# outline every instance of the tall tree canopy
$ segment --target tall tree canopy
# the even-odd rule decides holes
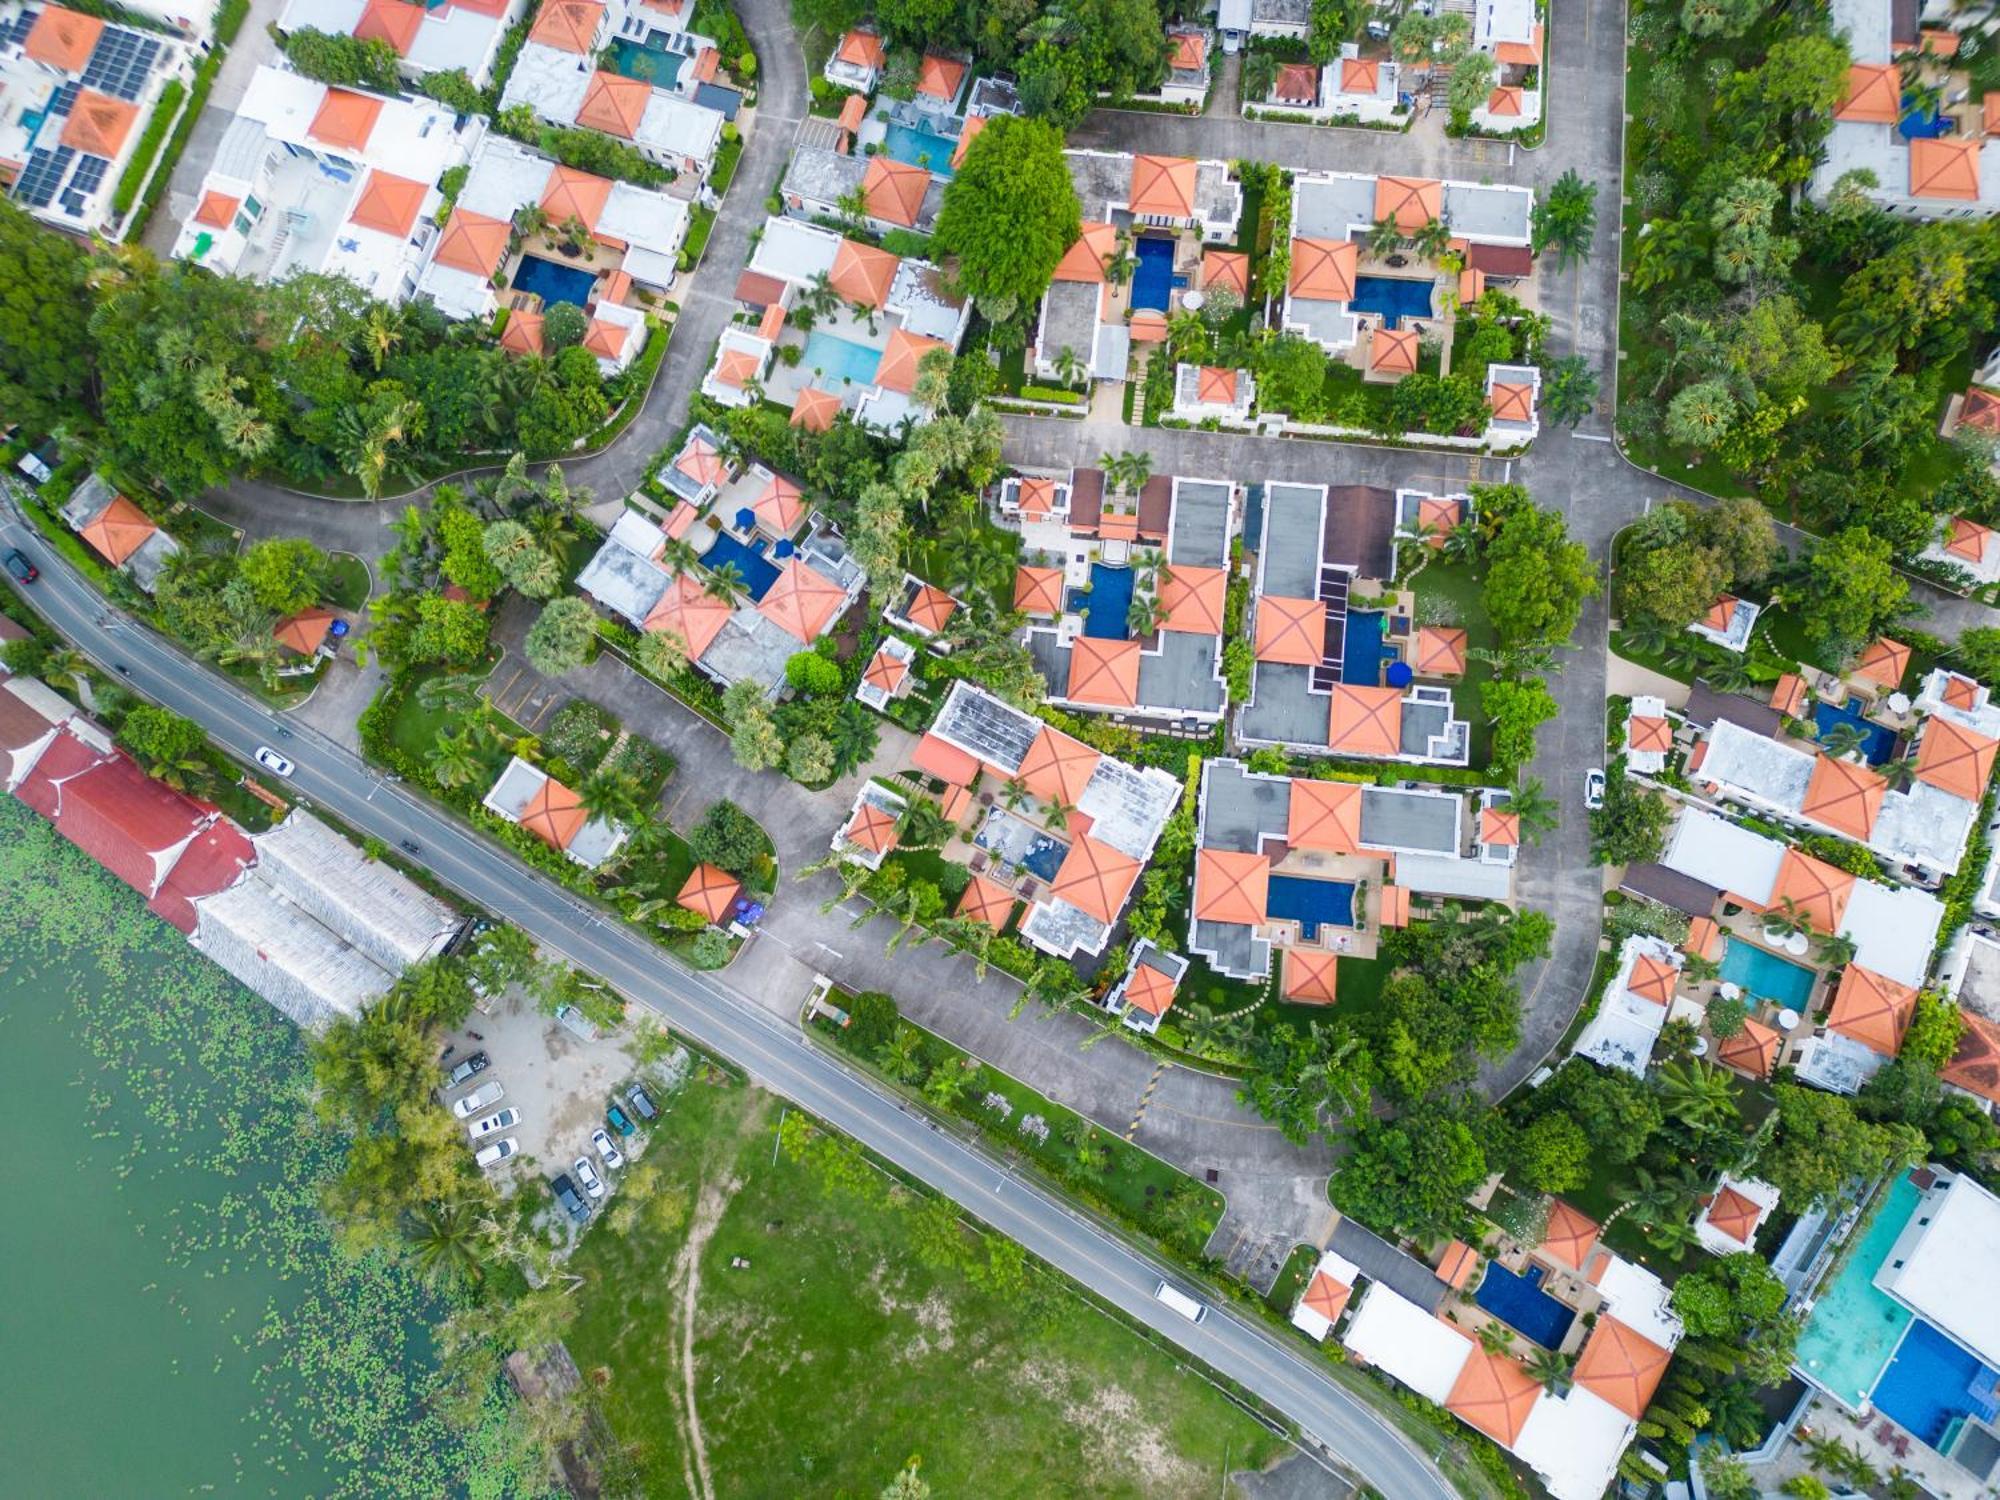
[[[1043,294],[1063,253],[1081,232],[1080,205],[1064,158],[1062,133],[1046,122],[1001,115],[979,134],[945,192],[936,235],[939,247],[958,258],[959,281],[995,321],[1009,321],[1032,306]]]

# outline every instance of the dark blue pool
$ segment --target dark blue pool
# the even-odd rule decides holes
[[[1878,766],[1890,759],[1896,749],[1897,737],[1894,731],[1866,719],[1850,705],[1837,706],[1817,701],[1813,710],[1816,738],[1823,743],[1840,724],[1852,724],[1862,733],[1861,748],[1867,763]]]
[[[1313,941],[1322,924],[1350,928],[1354,927],[1354,899],[1356,887],[1353,883],[1271,875],[1269,879],[1266,907],[1269,917],[1299,921],[1302,940]]]
[[[1433,281],[1397,277],[1356,276],[1354,295],[1349,304],[1351,311],[1379,314],[1387,328],[1397,328],[1403,317],[1430,317],[1433,312]]]
[[[1172,289],[1186,284],[1186,277],[1174,277],[1175,240],[1150,236],[1142,236],[1136,241],[1135,250],[1137,261],[1131,284],[1131,304],[1133,308],[1166,312],[1170,306]]]
[[[1898,132],[1905,139],[1923,139],[1941,137],[1953,129],[1952,122],[1934,106],[1927,114],[1920,107],[1915,94],[1905,93],[1902,100],[1903,115],[1898,125]]]
[[[1990,1422],[1996,1414],[1995,1386],[2000,1376],[1922,1320],[1914,1321],[1872,1392],[1873,1404],[1926,1444],[1938,1448],[1954,1421],[1973,1415]]]
[[[1345,618],[1343,645],[1342,682],[1377,687],[1382,685],[1383,662],[1390,656],[1385,644],[1385,615],[1379,611],[1349,611]]]
[[[1115,567],[1093,562],[1091,569],[1091,586],[1089,592],[1072,598],[1073,605],[1087,608],[1083,633],[1093,638],[1118,640],[1129,639],[1128,613],[1134,590],[1134,573],[1130,567]]]
[[[727,533],[719,533],[703,557],[703,561],[712,571],[732,562],[741,573],[744,586],[754,601],[761,601],[782,571],[766,557],[763,542],[747,545]]]
[[[1542,1290],[1543,1267],[1531,1264],[1525,1275],[1513,1273],[1496,1262],[1489,1262],[1474,1297],[1478,1305],[1542,1347],[1557,1349],[1569,1331],[1575,1315],[1573,1311]]]
[[[539,295],[545,305],[565,301],[581,309],[587,307],[596,277],[594,271],[574,268],[533,256],[523,255],[512,282],[514,289]]]

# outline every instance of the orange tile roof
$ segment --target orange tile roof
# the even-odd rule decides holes
[[[1307,63],[1285,63],[1280,65],[1273,85],[1271,97],[1278,102],[1316,103],[1319,96],[1321,70],[1313,64]]]
[[[1054,513],[1055,480],[1044,477],[1019,476],[1017,487],[1017,504],[1022,514],[1029,519],[1041,520],[1051,517]]]
[[[856,28],[847,32],[839,44],[836,55],[840,61],[862,68],[878,69],[884,64],[885,50],[880,35]]]
[[[1270,861],[1260,854],[1203,847],[1197,853],[1192,912],[1195,919],[1252,926],[1266,921]]]
[[[1460,273],[1458,287],[1458,296],[1461,306],[1471,306],[1479,301],[1486,289],[1485,274],[1482,269],[1467,266]]]
[[[1394,756],[1401,751],[1402,694],[1397,690],[1338,683],[1331,689],[1329,749],[1364,756]]]
[[[909,333],[900,326],[890,334],[875,375],[875,383],[883,389],[913,395],[922,358],[932,350],[940,349],[949,350],[949,346],[939,340]]]
[[[1296,778],[1290,780],[1286,840],[1289,849],[1340,854],[1358,854],[1363,788],[1359,783]]]
[[[1598,1239],[1600,1225],[1561,1199],[1552,1202],[1539,1249],[1552,1259],[1575,1270],[1581,1270]]]
[[[706,438],[693,437],[675,459],[675,467],[686,476],[703,486],[719,484],[726,475],[726,467],[717,449]]]
[[[1340,69],[1340,92],[1347,93],[1374,94],[1380,86],[1380,60],[1361,58],[1342,58]]]
[[[2000,743],[1941,717],[1931,717],[1925,725],[1916,764],[1916,779],[1960,798],[1976,802],[1981,799],[1990,780]]]
[[[1498,117],[1519,117],[1523,114],[1525,91],[1521,86],[1502,85],[1494,88],[1489,95],[1486,107],[1489,114]]]
[[[365,148],[385,102],[382,98],[336,87],[328,87],[307,132],[309,138],[339,150],[361,151]]]
[[[1492,846],[1517,846],[1520,841],[1520,823],[1518,815],[1501,807],[1488,807],[1480,809],[1479,842]]]
[[[1718,1042],[1716,1056],[1720,1063],[1760,1078],[1769,1077],[1782,1047],[1783,1038],[1776,1030],[1754,1019],[1746,1019],[1742,1029],[1734,1035]]]
[[[1841,121],[1893,125],[1903,117],[1901,70],[1894,64],[1855,64],[1849,66],[1843,98],[1834,111],[1834,118]]]
[[[1897,1056],[1917,999],[1916,990],[1850,962],[1844,971],[1827,1020],[1828,1027],[1888,1057]]]
[[[1338,972],[1338,956],[1330,951],[1309,947],[1294,947],[1283,950],[1282,969],[1282,997],[1291,1003],[1329,1005],[1337,1003]]]
[[[955,787],[967,787],[979,774],[981,767],[979,760],[970,753],[928,731],[919,740],[911,755],[912,766]]]
[[[1954,516],[1949,520],[1944,548],[1948,554],[1977,565],[1983,559],[1988,542],[1993,533],[1992,529],[1963,516]]]
[[[82,90],[76,95],[60,137],[60,144],[76,150],[110,159],[118,156],[139,114],[137,103],[112,98],[90,90]]]
[[[586,56],[593,50],[598,29],[606,13],[606,6],[591,0],[545,0],[529,33],[529,40],[557,50]]]
[[[950,102],[955,100],[962,85],[967,68],[965,63],[957,59],[926,53],[922,59],[916,89],[918,93]]]
[[[1377,178],[1373,217],[1377,221],[1390,220],[1405,234],[1414,233],[1440,216],[1442,205],[1442,183],[1436,180],[1404,178],[1384,175]]]
[[[1410,893],[1406,888],[1390,885],[1382,887],[1378,917],[1379,923],[1384,928],[1404,928],[1410,924]]]
[[[1206,250],[1201,265],[1202,286],[1206,290],[1226,290],[1241,298],[1247,295],[1249,274],[1247,253],[1218,250]]]
[[[229,228],[241,203],[241,197],[210,189],[204,194],[193,217],[195,222],[213,228],[225,230]]]
[[[752,503],[753,514],[774,536],[788,536],[797,528],[805,513],[802,491],[796,483],[780,474],[773,473]]]
[[[1060,568],[1022,566],[1017,569],[1014,592],[1014,609],[1025,613],[1055,615],[1062,613],[1063,572]]]
[[[1649,954],[1639,953],[1624,987],[1635,997],[1665,1007],[1671,1004],[1679,976],[1679,969]]]
[[[651,98],[652,88],[646,81],[600,70],[591,75],[575,117],[575,124],[628,140],[635,137]]]
[[[1194,159],[1151,155],[1138,155],[1134,157],[1128,193],[1128,209],[1136,217],[1151,217],[1180,220],[1193,217],[1197,170]]]
[[[730,916],[735,901],[742,889],[741,882],[734,876],[712,864],[700,862],[691,873],[677,896],[677,905],[702,915],[713,925],[720,925]]]
[[[1121,640],[1078,635],[1072,643],[1069,672],[1065,695],[1070,701],[1110,708],[1132,708],[1137,700],[1141,645],[1137,640]]]
[[[350,34],[358,41],[379,40],[388,44],[400,58],[407,58],[427,13],[424,6],[400,0],[369,0]]]
[[[885,646],[878,649],[864,670],[863,682],[878,689],[885,694],[893,696],[907,678],[910,670],[908,662],[893,654]]]
[[[879,310],[886,302],[901,263],[900,258],[876,247],[843,238],[838,246],[828,277],[830,286],[847,303]]]
[[[638,330],[629,325],[608,320],[592,318],[587,324],[583,347],[593,354],[616,361],[622,357],[628,341]]]
[[[1733,1187],[1724,1187],[1710,1199],[1703,1218],[1725,1236],[1745,1246],[1750,1245],[1762,1212],[1760,1205]]]
[[[349,218],[351,223],[397,238],[408,238],[422,209],[429,190],[426,184],[378,170],[372,170]],[[388,0],[400,9],[414,9],[404,0]]]
[[[1953,673],[1947,675],[1942,696],[1945,703],[1956,708],[1970,711],[1977,706],[1979,697],[1979,684],[1972,679],[1961,674]]]
[[[612,191],[613,182],[600,176],[562,165],[556,165],[552,169],[543,190],[540,206],[552,224],[559,224],[572,217],[579,219],[588,231],[594,233],[600,216]]]
[[[1052,894],[1107,925],[1114,922],[1140,872],[1138,862],[1125,854],[1086,835],[1079,835],[1072,844],[1051,886]]]
[[[1740,602],[1735,596],[1723,595],[1712,604],[1700,623],[1706,628],[1719,633],[1726,633],[1734,617]]]
[[[1163,572],[1158,591],[1162,629],[1213,636],[1223,632],[1228,574],[1221,568],[1170,566]]]
[[[1962,1013],[1963,1024],[1957,1049],[1951,1061],[1939,1074],[1944,1081],[1977,1094],[1991,1101],[2000,1102],[2000,1026],[1977,1013],[1967,1011]]]
[[[989,117],[982,115],[970,115],[963,118],[957,143],[954,148],[949,163],[954,172],[961,167],[973,143],[989,122]]]
[[[734,611],[729,603],[708,593],[687,575],[676,575],[644,621],[643,629],[650,633],[667,633],[680,637],[690,661],[699,661],[727,623]]]
[[[1957,33],[1941,27],[1927,27],[1920,31],[1920,48],[1941,59],[1956,57],[1960,46],[1960,39]]]
[[[728,346],[719,351],[715,372],[718,381],[733,388],[742,389],[759,378],[763,367],[762,355],[740,347]]]
[[[997,932],[1003,931],[1012,915],[1015,899],[1012,891],[984,874],[975,873],[968,884],[955,913],[960,918],[987,924]]]
[[[1907,645],[1886,637],[1875,639],[1863,653],[1850,675],[1892,690],[1898,687],[1908,668],[1911,652]]]
[[[1974,202],[1979,196],[1980,139],[1973,137],[1949,138],[1917,138],[1910,141],[1909,191],[1912,197]]]
[[[1817,756],[1800,811],[1804,815],[1848,837],[1865,842],[1875,824],[1887,787],[1884,779],[1867,766],[1821,754]]]
[[[122,495],[116,495],[104,509],[81,529],[80,535],[114,566],[122,566],[159,528],[138,506]]]
[[[840,397],[816,387],[807,386],[801,389],[795,398],[790,425],[821,434],[830,429],[837,418],[842,406]]]
[[[274,639],[301,655],[309,656],[316,652],[325,641],[332,623],[337,617],[336,612],[323,606],[314,606],[278,621],[272,632]]]
[[[1330,1323],[1337,1322],[1348,1303],[1353,1288],[1336,1280],[1326,1272],[1315,1270],[1302,1298],[1302,1305],[1318,1314]]]
[[[1711,962],[1718,962],[1722,953],[1722,931],[1713,918],[1704,916],[1694,918],[1690,924],[1688,935],[1682,946],[1683,952]]]
[[[842,837],[847,843],[876,854],[885,854],[895,847],[897,840],[896,820],[872,802],[862,801],[842,831]]]
[[[943,630],[958,607],[958,601],[947,592],[927,583],[920,583],[903,612],[903,617],[924,630],[935,632]]]
[[[1773,689],[1768,705],[1787,717],[1800,718],[1807,709],[1809,693],[1806,683],[1800,675],[1788,672],[1780,675]]]
[[[1673,742],[1673,730],[1670,721],[1663,717],[1644,715],[1628,716],[1628,736],[1632,751],[1647,753],[1671,751]]]
[[[499,268],[505,256],[511,235],[511,227],[505,222],[459,207],[454,209],[438,242],[433,258],[436,263],[483,279],[490,278]]]
[[[1587,1390],[1635,1421],[1643,1417],[1670,1361],[1671,1352],[1608,1314],[1601,1314],[1577,1362],[1572,1378],[1576,1387]]]
[[[1101,759],[1100,752],[1062,732],[1044,724],[1021,762],[1016,775],[1030,794],[1043,803],[1075,808]]]
[[[1494,382],[1487,394],[1493,416],[1496,420],[1526,423],[1533,421],[1535,392],[1533,385],[1505,382]]]
[[[81,73],[94,52],[106,24],[102,19],[51,4],[43,6],[22,45],[29,59],[66,73]]]
[[[1462,1289],[1479,1263],[1478,1253],[1470,1246],[1461,1241],[1453,1240],[1446,1246],[1435,1273],[1454,1289]]]
[[[931,180],[931,174],[922,168],[901,162],[886,155],[878,155],[870,159],[862,184],[863,207],[868,216],[907,228],[916,226]]]
[[[1236,399],[1237,383],[1237,370],[1213,366],[1199,366],[1197,373],[1197,400],[1200,404],[1233,405]]]
[[[789,559],[757,607],[760,613],[804,644],[811,644],[847,604],[847,596],[842,588],[794,556]]]
[[[1354,241],[1303,237],[1293,239],[1289,291],[1295,296],[1312,300],[1349,301],[1354,295],[1359,253]]]
[[[848,95],[842,104],[838,118],[838,125],[850,134],[856,133],[866,117],[868,102],[866,96],[858,93]],[[841,148],[844,153],[847,147],[844,143]]]
[[[1164,341],[1167,333],[1167,326],[1164,314],[1149,309],[1132,313],[1128,328],[1129,336],[1134,343],[1155,343]]]
[[[1767,909],[1780,909],[1788,897],[1818,933],[1831,934],[1837,930],[1853,888],[1856,877],[1794,849],[1786,849]]]
[[[1532,27],[1530,43],[1503,41],[1496,45],[1494,55],[1497,62],[1504,65],[1539,66],[1543,60],[1544,36],[1544,25],[1536,22]]]
[[[1096,528],[1098,536],[1105,540],[1135,540],[1138,534],[1138,516],[1133,512],[1113,509],[1108,499],[1097,519]]]
[[[1399,376],[1416,373],[1420,346],[1418,333],[1413,329],[1375,328],[1370,337],[1369,368],[1373,373]]]
[[[1960,417],[1960,425],[1983,431],[2000,434],[2000,397],[1979,387],[1969,387],[1964,396]]]
[[[676,540],[683,539],[700,512],[691,502],[684,499],[678,501],[662,524],[662,529],[668,537]]]
[[[1140,963],[1133,968],[1125,984],[1124,999],[1128,1005],[1148,1015],[1156,1017],[1164,1015],[1174,1000],[1177,988],[1176,982],[1164,972],[1149,964]]]
[[[1445,1404],[1452,1413],[1505,1446],[1512,1447],[1543,1389],[1516,1359],[1490,1353],[1475,1344]]]
[[[1989,92],[1982,99],[1982,117],[1983,133],[1988,137],[2000,135],[2000,93]]]
[[[522,810],[518,820],[519,826],[559,850],[565,850],[588,820],[577,793],[554,779],[546,778]]]
[[[1254,657],[1256,661],[1306,666],[1317,665],[1323,657],[1325,645],[1326,609],[1321,601],[1288,598],[1264,593],[1257,601]]]
[[[1417,517],[1419,531],[1425,533],[1429,546],[1441,549],[1449,536],[1464,520],[1464,503],[1457,498],[1426,496],[1419,499]]]

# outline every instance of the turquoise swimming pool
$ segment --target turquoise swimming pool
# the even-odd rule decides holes
[[[802,363],[830,380],[859,385],[872,384],[881,359],[881,352],[820,330],[815,330],[808,335]]]
[[[957,144],[955,140],[925,128],[889,123],[883,150],[895,160],[924,168],[940,179],[952,177],[951,159]]]
[[[1723,980],[1735,983],[1750,995],[1801,1012],[1807,1008],[1816,978],[1814,971],[1783,959],[1749,942],[1733,938],[1728,940],[1719,973]]]
[[[1851,1408],[1859,1408],[1870,1395],[1912,1320],[1910,1312],[1874,1286],[1872,1278],[1888,1255],[1921,1197],[1905,1174],[1891,1186],[1862,1239],[1849,1250],[1847,1260],[1836,1277],[1822,1289],[1797,1346],[1796,1364],[1806,1377]]]

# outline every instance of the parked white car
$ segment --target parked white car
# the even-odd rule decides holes
[[[483,1112],[499,1102],[504,1095],[504,1087],[496,1080],[485,1084],[455,1102],[452,1106],[453,1112],[458,1119],[468,1119]]]
[[[477,1122],[468,1128],[470,1139],[475,1144],[501,1131],[513,1128],[520,1123],[521,1115],[518,1109],[510,1107]]]
[[[1607,785],[1605,771],[1594,768],[1586,771],[1584,800],[1586,808],[1595,811],[1603,806]]]
[[[475,1156],[475,1164],[482,1169],[490,1167],[517,1154],[519,1150],[518,1140],[512,1137],[508,1137],[481,1148]]]
[[[580,1157],[574,1162],[572,1171],[576,1179],[592,1199],[602,1198],[606,1191],[604,1182],[587,1157]]]
[[[625,1158],[605,1130],[599,1128],[592,1131],[591,1140],[594,1148],[607,1167],[612,1168],[621,1168],[625,1163]]]
[[[294,763],[268,746],[259,746],[254,754],[257,763],[276,776],[290,778],[296,769]]]

